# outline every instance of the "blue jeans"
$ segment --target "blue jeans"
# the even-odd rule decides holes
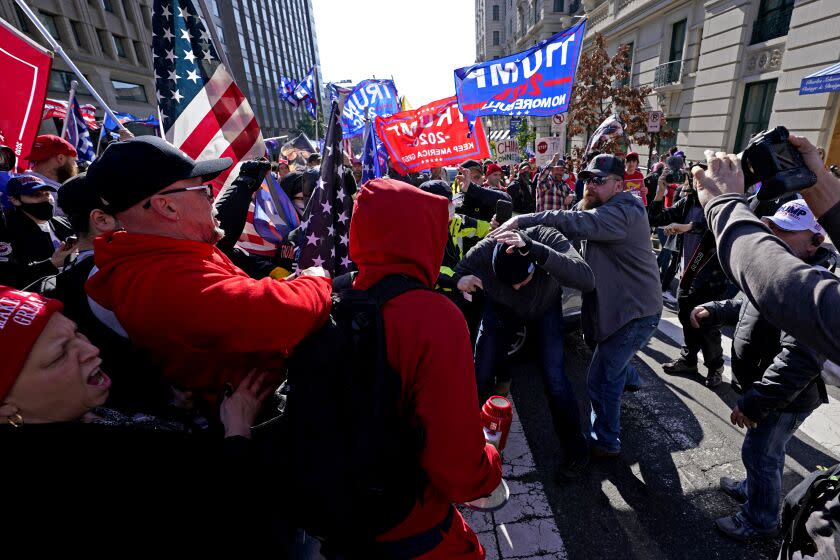
[[[562,300],[558,302],[533,324],[539,347],[543,385],[548,401],[555,433],[566,451],[573,455],[583,455],[586,451],[586,441],[583,433],[578,404],[572,384],[566,374],[564,364],[564,342],[565,324],[562,312]],[[488,300],[485,304],[477,338],[475,356],[476,379],[480,397],[489,395],[495,378],[504,377],[510,365],[507,353],[513,335],[522,321],[508,309]]]
[[[778,525],[781,503],[781,486],[786,448],[788,442],[799,427],[812,412],[785,412],[773,411],[755,428],[748,429],[742,448],[742,460],[747,472],[747,478],[740,483],[741,494],[747,499],[737,517],[749,526],[760,531],[775,529]]]
[[[625,385],[630,384],[641,385],[638,371],[629,363],[637,351],[644,347],[658,326],[660,314],[632,320],[607,338],[596,345],[588,372],[588,388],[591,404],[590,427],[590,440],[593,445],[611,452],[620,451],[620,401]]]

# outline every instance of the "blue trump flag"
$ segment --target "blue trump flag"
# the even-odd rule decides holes
[[[366,182],[375,178],[379,178],[387,173],[387,152],[383,143],[379,141],[373,121],[369,121],[366,127],[366,137],[362,154],[362,170],[361,185],[365,184]]]
[[[537,44],[530,49],[510,56],[454,70],[455,86],[460,109],[472,125],[479,116],[499,114],[548,116],[567,111],[569,104],[578,61],[583,44],[586,20]]]
[[[67,140],[74,146],[77,151],[77,159],[91,162],[95,157],[95,153],[87,125],[82,115],[78,101],[74,96],[71,110],[68,110],[66,118],[68,120],[67,133]]]
[[[400,111],[399,98],[393,79],[367,79],[357,84],[347,95],[344,101],[341,117],[342,132],[344,138],[354,137],[364,132],[367,121],[371,121],[377,116],[390,116]]]

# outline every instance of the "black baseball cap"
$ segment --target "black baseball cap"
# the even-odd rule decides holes
[[[317,153],[313,153],[308,157],[307,162],[310,163],[316,163],[321,161],[321,155]]]
[[[492,268],[495,275],[498,280],[511,286],[523,282],[535,269],[534,263],[526,256],[521,255],[518,250],[514,249],[511,253],[507,252],[508,245],[501,243],[497,243],[493,253]]]
[[[477,167],[482,167],[481,163],[477,161],[472,159],[467,159],[460,167],[465,169],[469,169]]]
[[[433,180],[422,183],[419,188],[424,191],[432,194],[445,197],[451,202],[453,197],[452,190],[448,183],[442,180]]]
[[[212,180],[232,165],[232,159],[227,157],[197,162],[186,154],[162,138],[148,135],[110,144],[106,149],[90,166],[87,172],[87,181],[107,205],[106,210],[112,214],[124,211],[174,183],[181,180],[200,177],[204,180]]]
[[[105,205],[95,191],[88,182],[86,173],[81,173],[64,182],[58,193],[58,197],[57,204],[67,216],[89,216],[91,211],[97,209],[104,209]]]
[[[585,170],[581,171],[578,175],[580,179],[585,180],[594,176],[604,177],[610,175],[615,175],[623,179],[625,171],[625,166],[623,160],[616,156],[609,154],[601,154],[591,160]]]

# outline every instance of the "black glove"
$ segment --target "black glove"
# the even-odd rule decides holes
[[[264,178],[271,168],[271,164],[269,160],[264,157],[257,159],[252,159],[244,161],[240,167],[239,174],[237,181],[243,182],[249,185],[250,192],[255,192],[260,186]]]
[[[525,244],[525,246],[517,249],[521,253],[519,254],[525,255],[529,254],[533,247],[533,240],[523,231],[520,230],[515,232]]]

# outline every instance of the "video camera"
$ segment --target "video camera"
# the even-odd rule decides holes
[[[668,183],[683,183],[686,179],[686,174],[683,170],[684,161],[681,157],[675,156],[671,156],[666,159],[665,181]]]
[[[752,138],[744,151],[738,155],[744,172],[745,187],[761,182],[761,186],[757,193],[757,198],[761,200],[770,200],[778,198],[786,193],[799,191],[812,186],[817,180],[816,175],[807,167],[799,150],[789,142],[789,132],[784,126],[778,126],[772,130],[760,132]]]

